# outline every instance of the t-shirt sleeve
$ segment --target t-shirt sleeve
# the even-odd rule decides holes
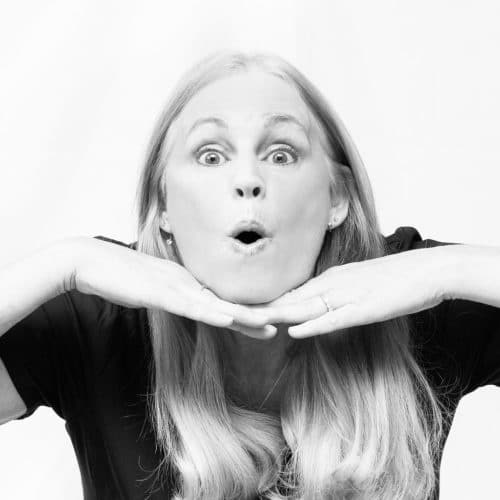
[[[83,296],[77,292],[71,291],[59,295],[40,306],[12,327],[0,337],[0,356],[15,386],[28,409],[19,419],[27,418],[41,405],[52,408],[61,418],[68,419],[79,410],[87,398],[85,354],[87,350],[85,332],[90,323],[98,317],[97,303],[93,303],[92,298]],[[88,325],[83,327],[82,321]]]
[[[17,419],[23,419],[33,414],[36,409],[43,405],[51,408],[62,418],[67,420],[79,414],[89,402],[92,391],[95,351],[95,338],[104,322],[111,320],[114,309],[112,304],[95,295],[83,294],[75,289],[61,294],[41,305],[13,326],[0,337],[0,356],[16,388],[27,407],[27,411]],[[97,238],[117,243],[126,244],[97,235]]]
[[[481,386],[494,385],[500,386],[500,308],[477,302],[459,299],[453,299],[442,302],[435,310],[442,317],[438,320],[439,328],[432,336],[430,340],[435,344],[435,350],[442,352],[447,361],[446,366],[451,366],[457,373],[447,374],[449,379],[457,379],[462,396],[473,391]],[[391,238],[400,251],[444,245],[461,244],[453,242],[444,242],[433,239],[423,239],[418,231],[412,227],[399,227]],[[448,364],[449,359],[452,363]]]

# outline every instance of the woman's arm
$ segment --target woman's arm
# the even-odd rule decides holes
[[[11,327],[25,317],[39,306],[59,294],[69,289],[75,266],[75,254],[78,246],[76,242],[79,238],[68,238],[52,242],[22,259],[6,266],[0,267],[0,337]]]
[[[298,338],[326,333],[351,327],[382,321],[432,308],[445,300],[460,299],[481,303],[500,308],[500,248],[459,244],[443,244],[432,247],[418,247],[377,258],[330,267],[320,275],[311,279],[296,289],[267,304],[247,307],[267,315],[270,323],[290,323],[297,325],[288,329],[289,335]]]
[[[500,307],[500,247],[461,244],[445,246],[444,250],[450,260],[449,272],[443,277],[444,281],[443,286],[446,299],[460,299],[483,303],[496,307]]]
[[[64,240],[59,240],[50,244],[20,260],[0,268],[0,336],[42,304],[65,290],[70,284],[73,275],[75,251],[72,238]],[[0,425],[24,414],[27,408],[12,380],[1,358],[0,359]]]
[[[80,336],[86,335],[86,331],[80,328],[81,324],[96,321],[94,314],[102,300],[130,308],[158,308],[199,321],[218,326],[227,326],[235,317],[237,324],[229,327],[246,334],[260,338],[269,334],[265,327],[267,320],[242,306],[213,297],[201,289],[201,284],[182,266],[172,261],[133,250],[126,245],[114,244],[96,237],[73,237],[53,243],[12,264],[0,268],[0,425],[42,404],[50,406],[63,418],[72,413],[80,401],[72,383],[68,384],[59,377],[67,372],[77,387],[82,383],[82,370],[67,366],[71,355],[77,364],[81,361],[81,342],[86,342]],[[82,300],[82,295],[98,296],[99,300]],[[81,313],[81,321],[74,318]],[[92,307],[86,307],[92,301]]]
[[[77,238],[69,238],[62,240],[58,240],[49,244],[20,260],[0,268],[0,337],[14,325],[42,304],[61,293],[71,288],[70,283],[74,273],[76,245]]]

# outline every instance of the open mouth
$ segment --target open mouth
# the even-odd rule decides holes
[[[251,244],[263,238],[263,236],[259,233],[255,231],[252,230],[248,231],[242,231],[233,237],[242,243],[247,244]]]

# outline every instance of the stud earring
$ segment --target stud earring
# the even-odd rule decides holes
[[[337,219],[338,218],[334,217],[333,220],[328,223],[327,230],[330,231],[334,229],[335,223]]]

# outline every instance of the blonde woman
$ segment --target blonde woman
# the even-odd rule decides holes
[[[423,240],[415,227],[401,227],[385,238],[380,232],[369,180],[350,137],[327,101],[304,75],[276,55],[220,52],[204,59],[186,73],[172,93],[154,131],[138,188],[139,215],[137,240],[129,244],[101,236],[60,239],[0,271],[0,422],[28,417],[41,405],[49,406],[64,419],[79,462],[85,499],[382,499],[438,499],[440,455],[459,399],[481,385],[500,383],[500,249]]]

